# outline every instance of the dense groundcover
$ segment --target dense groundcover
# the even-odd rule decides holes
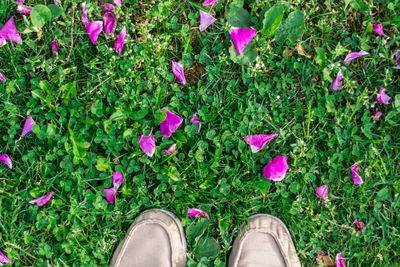
[[[30,17],[17,14],[16,0],[2,0],[0,4],[0,26],[13,16],[22,38],[22,44],[8,43],[0,48],[0,69],[8,80],[0,85],[0,152],[9,154],[15,164],[11,170],[0,164],[0,248],[12,261],[11,266],[106,266],[114,250],[130,225],[141,211],[155,207],[168,209],[180,217],[187,233],[189,266],[224,266],[238,228],[251,214],[268,213],[280,217],[289,227],[302,263],[306,266],[316,266],[324,254],[325,265],[341,251],[348,266],[394,266],[399,263],[400,234],[399,199],[400,106],[399,73],[394,55],[400,47],[399,1],[283,1],[283,22],[296,9],[304,14],[304,34],[286,39],[264,31],[265,12],[277,3],[251,0],[233,7],[230,2],[220,0],[216,7],[204,7],[200,1],[124,1],[114,11],[118,19],[117,31],[107,39],[101,34],[96,47],[92,44],[81,21],[81,1],[59,0],[63,13],[57,18],[46,22],[40,29],[25,30],[32,27]],[[229,35],[230,27],[236,23],[257,29],[257,34],[250,44],[254,55],[247,63],[237,57]],[[281,182],[264,179],[262,168],[277,155],[287,155],[290,169]],[[165,119],[164,107],[183,117],[183,123],[170,138],[163,138],[158,124]],[[123,172],[126,180],[118,192],[115,206],[105,202],[103,190],[112,185],[111,176],[113,171]],[[253,153],[243,139],[247,134],[280,134],[258,153]],[[138,137],[154,133],[158,144],[154,156],[150,158],[138,147]],[[199,10],[210,11],[218,20],[204,32],[198,30]],[[121,57],[114,51],[113,41],[124,25],[127,30],[127,41]],[[173,59],[185,67],[187,85],[179,84],[170,70]],[[101,20],[102,9],[96,0],[87,0],[88,20]],[[28,114],[37,121],[33,131],[19,140],[23,124]],[[42,207],[29,204],[31,200],[51,192],[55,193],[51,201]],[[187,208],[200,208],[210,214],[210,219],[187,217]],[[350,168],[355,162],[365,183],[357,186],[353,184]],[[365,49],[369,54],[346,64],[342,61],[348,53]],[[315,188],[323,184],[329,185],[329,197],[324,201],[315,195]],[[391,99],[388,105],[377,103],[376,94],[383,86]],[[339,70],[344,74],[343,87],[333,92],[331,85]],[[371,30],[371,21],[383,24],[385,36],[381,37]],[[51,51],[51,42],[56,37],[61,48],[56,56]],[[202,123],[201,131],[189,120],[195,112]],[[362,232],[356,231],[353,220],[365,221],[366,227]],[[176,153],[168,156],[162,152],[174,143],[178,144]],[[26,0],[25,5],[50,4],[54,2]],[[384,114],[378,119],[372,117],[377,107]]]

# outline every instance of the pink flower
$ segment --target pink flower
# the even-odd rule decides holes
[[[335,90],[340,90],[342,86],[343,75],[341,71],[339,71],[333,83],[332,84],[332,89]]]
[[[111,12],[115,10],[115,6],[109,3],[101,2],[99,4],[100,8],[101,6],[104,10],[108,11],[112,11]]]
[[[342,252],[341,252],[337,254],[335,260],[335,267],[346,267],[346,266],[343,256]]]
[[[164,121],[160,124],[160,129],[163,136],[167,138],[171,137],[171,136],[178,128],[183,121],[183,119],[178,115],[167,110],[166,111],[166,117]]]
[[[1,250],[0,253],[0,266],[2,266],[4,264],[10,263],[11,261]]]
[[[33,127],[37,124],[36,123],[31,116],[28,116],[25,121],[21,135],[21,139],[23,137],[32,131]]]
[[[116,190],[113,186],[112,188],[104,189],[103,192],[105,193],[105,197],[106,201],[110,204],[114,204],[115,203],[116,195]]]
[[[1,71],[0,74],[0,81],[2,82],[6,82],[6,79],[3,73]]]
[[[52,42],[51,48],[52,46],[52,50],[54,53],[58,53],[59,52],[59,48],[58,43],[56,38],[54,38]]]
[[[352,165],[351,170],[353,182],[356,186],[357,185],[363,184],[363,180],[361,176],[358,173],[358,167],[357,163],[356,163]]]
[[[187,212],[187,214],[188,216],[193,218],[202,217],[209,219],[209,215],[205,212],[200,209],[194,208],[189,208]]]
[[[212,7],[216,5],[218,1],[216,0],[205,0],[202,5],[205,6]]]
[[[347,64],[348,64],[353,60],[358,58],[369,54],[368,52],[361,50],[363,51],[356,52],[352,52],[347,55],[344,60],[344,63]]]
[[[242,55],[244,51],[247,46],[256,35],[256,31],[255,29],[247,28],[242,28],[232,27],[230,34],[231,39],[234,45],[236,50],[239,55]]]
[[[29,202],[31,204],[35,204],[40,207],[44,206],[47,202],[49,202],[52,197],[54,194],[54,192],[50,192],[49,194],[42,196]]]
[[[374,114],[372,116],[373,119],[378,119],[384,114],[378,109],[376,109]]]
[[[204,31],[205,30],[216,21],[216,18],[211,15],[210,13],[200,10],[199,12],[200,14],[200,25],[199,27],[200,31]]]
[[[379,103],[387,105],[390,104],[391,97],[386,94],[386,89],[384,88],[380,88],[378,93],[376,97],[376,99]]]
[[[384,35],[383,25],[380,22],[379,24],[375,24],[372,22],[371,21],[372,30],[379,36],[383,37]]]
[[[24,15],[30,15],[32,7],[30,6],[25,6],[21,4],[18,4],[17,7],[17,13]]]
[[[169,149],[164,150],[164,153],[168,155],[170,155],[174,153],[175,153],[176,149],[176,145],[175,143],[168,148]]]
[[[398,50],[395,55],[396,62],[396,66],[399,70],[400,68],[400,50]]]
[[[89,22],[85,24],[85,27],[91,41],[96,47],[97,45],[97,40],[99,36],[103,29],[103,22],[101,21],[96,21],[92,22]]]
[[[85,24],[89,22],[88,19],[86,7],[86,2],[83,2],[81,5],[82,10],[81,21],[84,25]]]
[[[249,144],[252,152],[255,153],[256,153],[263,149],[265,145],[278,136],[278,134],[259,134],[257,135],[249,135],[244,137],[244,141],[248,144]]]
[[[199,133],[200,131],[202,126],[202,122],[197,118],[197,114],[196,113],[194,114],[193,115],[190,120],[190,123],[194,124],[198,124],[199,125],[198,130]]]
[[[283,180],[289,168],[287,158],[288,157],[280,155],[278,156],[277,156],[272,160],[264,167],[263,172],[264,177],[270,180],[275,181],[279,181]]]
[[[122,5],[122,4],[121,0],[113,0],[114,3],[119,7],[123,6]]]
[[[22,40],[18,32],[14,22],[14,18],[12,16],[4,25],[0,30],[0,38],[6,40],[11,41],[15,43],[22,43]]]
[[[115,48],[118,54],[121,56],[123,51],[124,46],[126,38],[126,29],[124,26],[114,43]]]
[[[112,180],[114,188],[116,188],[116,190],[118,190],[122,184],[124,180],[124,175],[122,173],[118,172],[113,172],[112,176]]]
[[[315,194],[316,194],[318,198],[325,199],[329,198],[328,197],[328,186],[325,184],[321,185],[321,186],[316,188],[315,190]]]
[[[143,152],[150,157],[152,157],[155,151],[156,146],[155,142],[155,138],[154,135],[150,134],[149,136],[143,135],[139,138],[139,145]]]
[[[179,63],[178,62],[172,61],[172,69],[173,73],[178,81],[183,85],[187,84],[186,83],[186,80],[183,66]]]
[[[8,167],[10,169],[12,169],[12,161],[8,154],[0,154],[0,163],[2,163]]]
[[[356,231],[361,232],[363,232],[366,226],[364,222],[356,220],[354,220],[353,224],[355,225]]]
[[[103,22],[103,26],[105,35],[108,36],[113,33],[114,33],[116,28],[118,19],[117,19],[116,15],[112,12],[107,11],[109,12],[105,12],[102,14]]]

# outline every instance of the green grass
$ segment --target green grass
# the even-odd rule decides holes
[[[286,1],[286,13],[297,8],[305,13],[305,31],[300,42],[311,58],[297,55],[294,44],[278,45],[273,38],[261,34],[261,15],[271,6],[263,1],[247,0],[245,6],[252,16],[252,26],[259,31],[254,43],[258,54],[256,61],[249,65],[238,65],[231,60],[229,52],[230,42],[223,0],[214,10],[218,21],[202,34],[197,30],[200,1],[127,1],[117,13],[119,20],[117,32],[125,25],[128,30],[128,40],[121,58],[112,49],[112,41],[101,36],[97,48],[91,44],[80,20],[80,2],[65,0],[62,4],[64,13],[58,20],[45,24],[42,35],[31,33],[22,35],[23,43],[19,45],[8,44],[0,48],[0,69],[9,80],[0,86],[0,153],[9,153],[16,167],[10,170],[0,166],[0,247],[13,261],[12,266],[106,266],[116,247],[130,225],[141,211],[154,207],[170,210],[180,218],[187,232],[189,266],[224,266],[238,228],[251,214],[268,213],[280,217],[289,227],[303,266],[317,266],[316,255],[321,250],[332,258],[342,250],[348,266],[395,266],[400,263],[399,175],[400,117],[399,70],[395,69],[394,53],[400,48],[400,1],[365,1],[365,6],[358,10],[357,1],[350,1],[347,7],[339,1]],[[271,182],[262,177],[262,167],[277,154],[289,155],[290,172],[282,182]],[[170,140],[162,138],[159,128],[160,110],[165,107],[182,116],[185,122]],[[242,137],[256,133],[279,133],[279,137],[258,154],[252,154]],[[125,173],[126,179],[115,205],[108,205],[103,196],[103,189],[111,186],[111,173],[115,170]],[[148,158],[137,146],[138,136],[152,132],[156,134],[158,147],[154,158]],[[391,105],[380,107],[385,115],[376,122],[371,117],[376,104],[375,95],[379,87],[386,87],[392,99]],[[178,60],[185,66],[189,85],[179,86],[170,70],[170,60]],[[16,13],[16,1],[6,0],[0,3],[0,24]],[[24,119],[29,114],[38,122],[32,134],[17,142]],[[375,21],[383,22],[387,37],[383,40],[375,36],[368,27],[371,20],[372,13]],[[50,203],[41,208],[30,205],[28,201],[51,191],[56,192]],[[367,50],[371,54],[344,66],[341,62],[349,51]],[[329,87],[340,67],[346,78],[342,90],[334,93]],[[201,208],[210,214],[210,220],[187,218],[186,211],[191,207]],[[349,167],[356,161],[359,166],[364,185],[353,186]],[[329,185],[329,201],[324,202],[315,196],[314,189],[323,183]],[[102,19],[96,1],[87,1],[91,20]],[[60,56],[52,58],[49,45],[55,36],[61,44]],[[161,152],[175,141],[178,145],[178,154],[167,157]],[[197,133],[197,126],[188,122],[195,111],[203,124],[202,132]],[[356,233],[352,224],[355,219],[364,221],[367,226],[363,233]],[[21,15],[15,15],[17,25],[21,33],[27,26]],[[218,247],[211,246],[208,254],[201,241],[217,240]],[[42,1],[27,0],[27,4],[34,5]],[[288,48],[294,52],[292,56],[285,55]],[[137,111],[147,114],[141,119]]]

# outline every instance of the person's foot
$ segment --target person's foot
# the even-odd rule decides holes
[[[139,216],[129,229],[127,235],[117,248],[112,259],[110,266],[115,267],[182,267],[186,266],[186,242],[181,223],[172,213],[158,209],[152,209],[144,212]]]
[[[259,214],[250,217],[248,222],[235,240],[233,246],[229,259],[228,267],[300,267],[301,265],[292,240],[289,231],[281,220],[273,216],[265,214]]]

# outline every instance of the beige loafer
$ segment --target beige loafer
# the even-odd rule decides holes
[[[138,217],[135,222],[129,229],[127,235],[119,245],[114,254],[110,266],[113,267],[185,267],[187,259],[186,254],[186,241],[181,223],[172,213],[159,209],[153,209],[142,212]]]
[[[302,267],[298,257],[292,240],[289,232],[284,223],[279,219],[273,216],[265,214],[259,214],[250,217],[248,222],[235,240],[233,246],[229,259],[228,267]]]

